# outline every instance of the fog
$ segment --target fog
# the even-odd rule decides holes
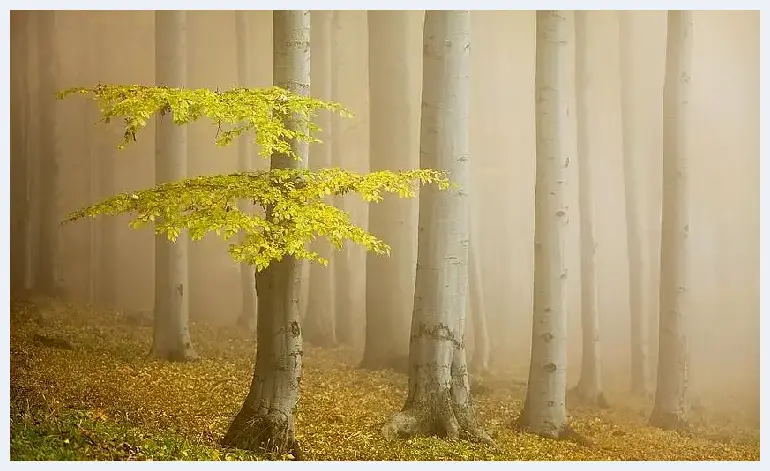
[[[759,12],[697,11],[693,66],[694,149],[691,164],[691,237],[692,289],[696,305],[690,321],[693,390],[714,405],[738,401],[759,415]],[[37,273],[36,233],[27,233],[22,220],[40,218],[34,209],[40,202],[40,181],[25,176],[36,171],[42,150],[52,146],[58,169],[55,210],[62,220],[70,212],[117,192],[146,188],[154,184],[154,125],[150,124],[125,151],[116,149],[122,137],[121,123],[98,124],[98,106],[86,99],[53,100],[53,91],[99,83],[154,84],[154,14],[150,11],[56,11],[53,60],[53,85],[42,80],[38,43],[41,13],[13,11],[11,17],[11,246],[12,292],[32,287]],[[530,355],[533,277],[535,133],[535,13],[531,11],[472,11],[471,98],[472,213],[491,343],[491,369],[507,377],[526,378]],[[624,193],[618,12],[609,11],[589,12],[588,94],[589,131],[595,201],[596,260],[605,385],[609,395],[625,393],[630,382],[629,295]],[[54,261],[62,299],[127,312],[151,312],[153,307],[153,230],[131,230],[126,216],[89,219],[57,227],[53,236],[59,249]],[[666,13],[662,11],[633,12],[628,31],[633,43],[633,128],[639,137],[637,190],[643,210],[644,291],[649,305],[651,366],[656,366],[657,309],[660,256],[662,107],[666,38]],[[352,119],[337,118],[326,145],[333,145],[335,161],[360,172],[369,169],[370,104],[366,11],[340,11],[335,24],[333,98],[355,113]],[[189,246],[190,317],[193,321],[222,325],[235,324],[241,309],[239,267],[226,253],[226,243],[213,235]],[[190,11],[188,15],[188,86],[224,89],[238,86],[233,11]],[[238,146],[214,147],[216,125],[204,121],[188,126],[189,174],[203,175],[236,171]],[[580,288],[579,213],[574,210],[567,245],[569,280],[569,384],[576,383],[580,373]],[[413,139],[398,146],[411,149],[412,168],[418,164],[422,41],[422,15],[414,10],[408,33],[409,55],[403,58],[413,90],[406,100],[406,115],[394,118],[414,125]],[[248,12],[248,67],[253,87],[272,85],[272,19],[270,11]],[[355,320],[354,349],[363,349],[366,300],[366,256],[362,248],[347,247],[351,277],[349,306]],[[367,227],[370,208],[353,195],[345,200],[357,224]],[[569,190],[570,206],[577,209],[577,167],[573,166]],[[417,200],[401,203],[411,223],[416,232]],[[53,128],[42,127],[39,113],[47,108],[53,115]],[[268,160],[255,158],[254,168],[267,168]],[[393,292],[392,297],[410,298],[413,293]],[[324,40],[313,35],[312,45]],[[314,80],[311,95],[320,88]]]

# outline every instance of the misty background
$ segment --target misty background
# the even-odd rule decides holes
[[[693,117],[696,137],[691,164],[691,238],[695,308],[691,323],[693,389],[706,400],[740,402],[759,410],[759,12],[695,11],[697,27],[693,55]],[[38,233],[28,233],[20,222],[38,203],[39,181],[25,177],[38,171],[36,156],[48,149],[56,154],[58,177],[56,213],[63,219],[70,212],[118,192],[151,187],[154,183],[154,125],[150,123],[124,152],[116,148],[122,137],[121,123],[99,124],[96,104],[86,99],[54,100],[55,91],[100,83],[153,84],[155,75],[154,11],[56,11],[53,32],[56,51],[53,65],[38,53],[39,12],[14,11],[11,17],[11,247],[12,291],[31,287],[39,254],[34,249]],[[535,11],[472,11],[471,93],[472,215],[476,252],[481,261],[482,290],[491,337],[491,367],[525,379],[529,362],[532,312],[535,142]],[[618,29],[618,11],[589,12],[588,111],[595,205],[596,259],[605,382],[608,392],[626,390],[630,380],[628,269],[623,176],[619,34],[629,34],[633,45],[633,101],[639,177],[636,184],[644,212],[643,258],[650,319],[651,365],[656,365],[661,202],[662,106],[666,33],[666,11],[632,12],[626,32]],[[127,312],[151,312],[153,305],[153,235],[151,229],[132,231],[123,215],[63,225],[50,235],[58,243],[57,284],[64,299]],[[335,161],[352,170],[368,171],[370,148],[370,98],[379,91],[370,89],[366,11],[337,11],[332,38],[333,98],[355,113],[353,119],[332,118],[334,131],[323,145],[332,145]],[[235,324],[241,309],[240,267],[227,256],[225,243],[213,236],[189,245],[190,319],[215,324]],[[188,16],[188,86],[226,89],[238,86],[233,11],[189,11]],[[403,101],[404,115],[397,117],[413,126],[412,138],[392,148],[409,149],[412,168],[418,165],[423,12],[412,11],[405,31],[394,31],[394,40],[407,41],[410,53],[404,57],[410,85],[406,95],[390,99]],[[188,169],[190,176],[237,171],[237,146],[218,148],[213,144],[217,126],[202,122],[188,125]],[[250,86],[272,86],[272,12],[251,10],[248,14]],[[579,213],[573,212],[567,249],[570,279],[569,383],[576,383],[580,369]],[[359,335],[353,336],[357,348],[363,348],[367,276],[366,255],[361,247],[347,247],[352,278],[348,299]],[[353,195],[346,202],[357,224],[368,227],[369,206]],[[409,226],[416,231],[418,200],[400,202]],[[571,206],[577,208],[577,174],[569,184]],[[51,112],[55,126],[41,125],[40,112]],[[54,75],[48,82],[40,81],[41,62]],[[325,86],[311,73],[311,96]],[[255,156],[253,168],[267,168],[268,161]],[[411,303],[412,291],[391,294]],[[313,47],[325,41],[311,28]]]

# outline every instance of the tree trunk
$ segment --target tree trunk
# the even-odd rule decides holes
[[[58,295],[60,290],[60,223],[59,190],[58,151],[56,140],[56,123],[54,118],[55,94],[57,90],[56,77],[58,73],[58,62],[56,48],[56,13],[52,11],[40,11],[39,16],[38,38],[39,44],[38,67],[40,78],[39,108],[37,114],[40,135],[39,152],[39,191],[38,208],[40,220],[39,243],[37,261],[37,290],[48,295]]]
[[[335,253],[333,267],[334,273],[334,305],[336,313],[336,332],[337,340],[347,345],[354,345],[356,341],[355,320],[353,315],[354,297],[354,288],[351,275],[352,270],[351,249],[351,243],[345,243],[344,249]],[[346,40],[341,35],[343,12],[333,13],[331,39],[331,56],[332,60],[330,68],[331,100],[345,104],[342,94],[342,86],[338,76],[340,64],[340,58],[343,52],[341,41]],[[331,115],[329,125],[329,139],[326,145],[330,147],[332,163],[335,167],[343,168],[347,167],[344,153],[339,150],[343,147],[337,144],[340,139],[338,132],[340,130],[339,121],[342,117]],[[335,197],[335,206],[351,214],[351,209],[346,202],[346,197]]]
[[[631,350],[631,390],[634,395],[647,398],[651,395],[649,368],[649,301],[645,295],[643,281],[646,267],[642,241],[642,229],[643,213],[637,189],[637,177],[639,170],[639,160],[649,156],[638,155],[639,141],[642,137],[636,137],[633,104],[633,91],[637,79],[633,69],[636,56],[631,41],[631,25],[630,16],[634,12],[619,12],[620,18],[621,107],[622,113],[625,204],[629,269],[629,286]]]
[[[254,375],[247,398],[223,439],[223,445],[250,450],[292,454],[297,459],[301,459],[301,452],[294,431],[294,411],[298,402],[302,360],[302,334],[300,326],[299,299],[301,294],[302,262],[286,255],[280,262],[275,262],[255,276],[258,304],[257,355]],[[277,11],[273,12],[274,42],[274,83],[293,92],[307,96],[309,91],[310,69],[310,12],[306,10]],[[294,140],[291,144],[296,154],[302,157],[300,161],[280,155],[271,156],[271,168],[306,168],[308,149],[307,143]],[[291,120],[285,124],[292,129],[298,129],[298,123]],[[269,208],[266,217],[271,217]]]
[[[409,316],[412,306],[415,282],[417,205],[415,201],[388,194],[380,203],[369,206],[369,231],[386,241],[391,246],[391,257],[384,257],[369,253],[366,260],[366,323],[365,348],[361,367],[376,369],[394,367],[402,370],[408,354]],[[417,38],[410,36],[410,16],[414,12],[404,11],[368,11],[369,40],[370,112],[370,166],[372,171],[387,169],[410,169],[418,167],[419,145],[419,126],[413,104],[420,99],[420,84],[410,79],[412,70],[420,65],[409,62],[410,47],[417,46]]]
[[[30,287],[27,280],[32,267],[27,255],[32,244],[29,231],[31,207],[28,195],[31,184],[32,176],[28,170],[30,156],[28,152],[29,114],[27,100],[29,93],[29,43],[28,39],[29,29],[28,12],[16,11],[11,13],[11,82],[13,90],[10,97],[11,117],[11,151],[10,155],[11,175],[10,179],[12,200],[11,247],[10,253],[11,265],[11,295],[16,294]]]
[[[84,108],[84,112],[81,116],[82,134],[85,146],[85,152],[89,162],[88,167],[87,192],[90,203],[100,201],[100,185],[103,155],[99,155],[96,143],[100,140],[98,136],[92,137],[91,130],[98,118],[94,119],[93,107]],[[88,242],[86,254],[87,264],[87,301],[92,305],[97,305],[99,301],[100,265],[99,260],[102,249],[102,238],[99,232],[101,219],[97,222],[96,218],[89,218],[86,222],[88,233]],[[96,45],[91,43],[90,47],[80,49],[82,67],[79,70],[78,78],[83,84],[92,82],[89,72],[93,69],[93,63],[99,63],[98,57],[94,60]],[[95,30],[94,25],[95,17],[85,17],[80,29],[86,37],[93,37]]]
[[[242,305],[237,324],[251,332],[255,331],[257,323],[257,306],[256,291],[254,285],[255,267],[248,264],[240,264],[240,273]],[[247,36],[247,12],[240,10],[234,11],[236,43],[237,78],[239,87],[253,87],[248,60],[249,52]],[[255,145],[249,137],[241,136],[238,141],[238,171],[247,172],[253,170],[254,147]],[[240,209],[245,212],[250,209],[245,202]]]
[[[539,435],[554,438],[562,437],[568,430],[565,402],[566,389],[567,335],[567,289],[568,279],[565,250],[569,213],[566,188],[569,178],[568,165],[577,152],[574,111],[574,11],[537,11],[536,82],[536,128],[535,243],[534,304],[531,355],[527,394],[519,420],[520,425]]]
[[[477,252],[478,238],[473,236],[474,230],[473,224],[471,223],[470,231],[471,235],[469,242],[469,286],[470,318],[473,324],[474,344],[474,350],[471,359],[470,369],[475,374],[483,374],[487,372],[489,367],[490,347],[486,313],[485,308],[483,294],[483,287],[480,266],[481,262]]]
[[[175,361],[189,361],[198,357],[191,343],[189,328],[188,244],[186,235],[181,235],[173,244],[163,234],[155,237],[155,290],[153,354],[159,358]],[[185,11],[156,11],[155,16],[156,60],[156,81],[160,86],[185,87],[187,80],[187,31]],[[169,115],[156,120],[156,149],[155,178],[157,183],[179,180],[187,177],[187,127],[175,125]]]
[[[423,89],[420,166],[449,172],[458,187],[442,192],[435,188],[422,188],[420,197],[418,259],[409,353],[409,387],[405,406],[383,430],[390,436],[437,435],[453,438],[463,437],[488,442],[492,441],[476,421],[470,390],[464,341],[468,288],[469,190],[469,129],[470,15],[467,11],[429,11],[425,12]]]
[[[608,406],[603,390],[601,369],[600,336],[595,254],[596,246],[594,232],[593,212],[594,208],[592,179],[590,137],[588,125],[590,119],[588,102],[590,94],[587,89],[590,81],[587,61],[588,47],[586,35],[587,27],[586,16],[590,13],[578,10],[575,14],[575,39],[576,57],[575,62],[577,95],[576,100],[577,124],[579,198],[580,224],[581,321],[582,343],[581,376],[574,391],[577,398],[583,403],[604,408]]]
[[[690,113],[693,34],[693,16],[691,11],[673,11],[668,11],[668,35],[666,51],[666,74],[664,90],[663,165],[663,178],[660,303],[658,373],[654,407],[650,419],[650,424],[666,429],[677,429],[686,428],[689,405],[687,395],[688,383],[689,349],[687,334],[687,317],[692,311],[692,302],[690,295],[690,269],[688,257],[690,221],[689,208],[689,163],[690,153],[689,128]]]
[[[311,249],[330,262],[330,266],[324,266],[314,262],[310,266],[310,274],[307,311],[303,326],[305,340],[317,346],[331,347],[337,344],[336,331],[336,318],[334,298],[334,248],[324,239],[318,239],[311,244]],[[311,54],[311,95],[320,99],[331,100],[331,81],[330,72],[332,67],[331,42],[333,11],[318,10],[312,17],[311,33],[313,48],[316,53]],[[332,148],[329,142],[331,136],[329,127],[331,119],[330,112],[323,110],[318,113],[317,123],[320,128],[318,138],[324,142],[311,147],[310,169],[315,170],[332,167]]]

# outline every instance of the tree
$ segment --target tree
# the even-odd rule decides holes
[[[357,332],[353,311],[355,307],[355,288],[351,274],[354,268],[350,247],[347,243],[343,250],[335,253],[333,266],[334,274],[334,307],[336,312],[335,329],[337,339],[342,343],[353,346],[361,335]],[[334,58],[334,64],[330,67],[331,97],[332,101],[343,101],[344,86],[340,81],[340,70],[346,38],[341,34],[343,15],[357,13],[353,11],[335,11],[332,18],[331,35],[331,58]],[[337,150],[341,148],[339,132],[341,128],[338,123],[339,118],[332,115],[329,124],[329,135],[331,139],[327,143],[327,147],[331,147],[333,166],[343,168],[347,167],[345,151]],[[337,197],[335,206],[352,214],[350,203],[346,201],[344,197]],[[366,12],[357,12],[361,14],[366,15]]]
[[[240,264],[240,274],[242,301],[242,305],[237,324],[252,332],[256,329],[257,321],[257,301],[254,288],[255,278],[255,268],[247,264]],[[253,86],[249,71],[247,36],[247,11],[237,10],[234,12],[236,43],[237,78],[240,87],[248,87]],[[238,143],[238,170],[244,172],[252,171],[253,151],[254,147],[243,136]],[[242,205],[242,210],[246,211],[246,205]]]
[[[483,296],[483,287],[480,267],[481,263],[477,251],[478,239],[473,236],[474,230],[473,224],[471,222],[470,229],[471,236],[469,242],[469,287],[468,287],[470,307],[470,318],[472,323],[474,338],[474,349],[470,364],[470,369],[476,374],[482,374],[488,371],[489,365],[490,348],[489,341],[489,334]]]
[[[155,289],[153,354],[159,358],[175,361],[189,361],[199,357],[192,346],[189,329],[189,300],[187,239],[183,238],[172,244],[165,237],[155,237]],[[156,58],[156,81],[167,86],[184,87],[187,80],[187,31],[185,11],[160,11],[155,12]],[[181,179],[187,176],[187,128],[176,126],[170,120],[161,118],[156,121],[156,147],[155,176],[156,184]]]
[[[679,429],[687,427],[689,350],[686,322],[693,305],[690,292],[689,239],[690,224],[689,203],[689,167],[690,151],[689,132],[690,114],[693,36],[693,12],[669,10],[668,16],[663,124],[663,179],[659,333],[659,346],[657,383],[654,405],[649,424],[666,429]]]
[[[310,268],[307,313],[303,321],[303,328],[306,340],[316,345],[329,347],[337,344],[334,279],[335,271],[318,264],[312,264]],[[314,52],[311,56],[311,67],[313,71],[310,82],[310,89],[314,96],[327,101],[331,99],[331,71],[332,67],[331,42],[333,11],[318,11],[313,14],[311,31],[317,31],[312,43]],[[311,167],[315,170],[332,166],[332,146],[328,145],[316,146],[310,150],[313,155]],[[317,240],[311,246],[323,258],[329,260],[334,269],[333,249],[325,240]],[[321,112],[318,118],[320,140],[328,141],[331,136],[329,131],[331,118],[329,113]]]
[[[301,374],[302,339],[297,308],[299,261],[327,262],[306,248],[306,243],[323,236],[338,250],[346,239],[382,255],[390,253],[390,246],[365,230],[352,224],[348,214],[323,201],[325,197],[357,192],[367,202],[379,202],[385,192],[413,198],[417,184],[436,184],[444,190],[450,185],[444,173],[433,170],[383,171],[360,174],[336,168],[310,171],[305,168],[307,143],[316,142],[317,126],[310,121],[320,109],[350,115],[342,106],[307,97],[309,11],[274,11],[275,79],[279,86],[262,89],[235,89],[223,91],[130,85],[104,85],[66,90],[58,94],[60,99],[75,94],[89,95],[99,102],[103,122],[122,117],[125,123],[124,138],[118,148],[128,146],[152,116],[158,114],[179,127],[207,116],[219,126],[216,145],[228,145],[245,132],[254,132],[263,157],[272,156],[271,170],[195,177],[157,184],[154,188],[118,194],[68,215],[67,222],[100,215],[133,214],[132,227],[138,228],[154,222],[155,232],[176,242],[184,230],[192,240],[199,240],[212,231],[228,241],[243,233],[227,250],[234,260],[255,266],[258,301],[258,343],[254,377],[247,398],[223,440],[226,446],[299,455],[299,447],[294,434],[293,413],[298,399]],[[239,204],[243,200],[265,208],[265,213],[240,211]]]
[[[590,95],[588,91],[591,73],[588,66],[587,19],[588,12],[578,10],[575,14],[575,43],[576,55],[575,62],[577,97],[576,95],[579,197],[580,225],[581,319],[582,343],[581,376],[574,391],[579,399],[585,403],[604,407],[608,405],[602,389],[600,334],[595,254],[596,246],[594,232],[593,211],[594,207],[593,194],[590,139],[588,125],[590,119],[588,102]]]
[[[651,392],[649,373],[649,332],[648,321],[649,301],[644,293],[643,279],[645,272],[645,260],[642,241],[642,229],[643,213],[637,189],[637,177],[639,170],[639,159],[647,157],[638,155],[639,140],[647,137],[637,136],[635,129],[635,118],[633,98],[633,91],[638,79],[634,70],[635,58],[634,47],[631,41],[632,23],[630,19],[631,12],[619,12],[620,18],[621,107],[622,123],[625,201],[628,258],[629,264],[629,300],[631,327],[630,331],[631,337],[631,392],[640,397],[649,397]]]
[[[36,287],[40,292],[50,295],[56,295],[60,288],[60,274],[59,212],[58,195],[59,177],[56,138],[56,124],[53,111],[53,104],[58,68],[56,45],[56,13],[52,11],[43,11],[39,13],[38,36],[39,46],[38,61],[40,100],[37,116],[39,128],[42,134],[39,144],[38,174],[39,178],[38,190],[40,195],[38,199],[39,226]]]
[[[569,220],[566,186],[569,181],[569,165],[577,151],[574,111],[574,60],[575,56],[574,33],[574,11],[543,11],[536,13],[536,143],[534,303],[531,354],[527,393],[519,421],[519,425],[539,435],[555,438],[563,436],[568,429],[565,401],[566,391],[567,332],[567,270],[564,250]]]
[[[410,340],[408,393],[404,407],[384,428],[385,434],[391,436],[442,435],[451,438],[464,437],[491,443],[491,439],[481,428],[476,420],[470,389],[464,339],[468,296],[469,184],[469,142],[470,12],[465,11],[426,11],[424,21],[423,94],[420,144],[420,163],[422,167],[437,168],[451,174],[456,187],[441,194],[428,187],[421,191],[419,205],[418,258]]]
[[[392,367],[402,369],[408,353],[409,343],[409,313],[412,307],[415,280],[416,240],[416,205],[412,202],[390,198],[369,210],[369,230],[388,239],[394,251],[390,258],[368,256],[366,262],[366,324],[365,347],[361,367],[376,369]],[[419,151],[419,129],[411,109],[419,97],[419,84],[411,81],[409,71],[420,64],[409,64],[409,46],[416,42],[411,37],[409,20],[412,13],[408,11],[369,11],[367,16],[369,32],[370,124],[370,165],[372,170],[417,167]]]
[[[11,53],[11,85],[14,91],[11,95],[10,105],[11,109],[11,143],[10,161],[11,173],[15,176],[10,180],[12,197],[11,242],[10,252],[11,264],[11,294],[30,288],[32,265],[31,255],[33,237],[30,196],[33,178],[29,148],[29,131],[31,116],[28,103],[30,86],[27,79],[29,71],[29,13],[21,11],[11,13],[11,43],[13,47]]]

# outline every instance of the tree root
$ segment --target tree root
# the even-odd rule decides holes
[[[295,436],[292,419],[279,411],[266,411],[262,413],[251,409],[244,406],[233,421],[222,441],[223,446],[264,453],[274,459],[281,458],[288,454],[296,461],[301,461],[304,457],[299,443]]]
[[[654,407],[649,420],[649,425],[651,426],[660,428],[664,430],[669,430],[682,432],[686,432],[690,430],[690,425],[684,415],[678,412],[665,411],[655,408]]]
[[[532,429],[524,418],[523,412],[512,424],[512,428],[527,433],[531,433],[546,438],[550,438],[559,441],[570,441],[585,446],[593,446],[593,442],[584,436],[578,433],[568,424],[558,430],[553,430],[548,433],[541,433]]]
[[[567,392],[567,402],[579,406],[593,407],[601,409],[608,409],[610,406],[603,392],[601,391],[588,391],[584,388],[581,388],[579,383],[578,385]]]
[[[383,427],[382,432],[388,438],[399,438],[404,439],[419,436],[437,436],[450,439],[462,439],[477,443],[482,443],[492,446],[496,446],[492,438],[482,428],[477,425],[470,408],[454,407],[446,403],[444,407],[410,406],[395,414],[389,423]],[[470,409],[465,412],[461,409]]]
[[[164,360],[172,362],[191,362],[199,360],[199,356],[195,350],[189,344],[182,348],[171,349],[160,351],[154,347],[150,352],[151,356]]]

